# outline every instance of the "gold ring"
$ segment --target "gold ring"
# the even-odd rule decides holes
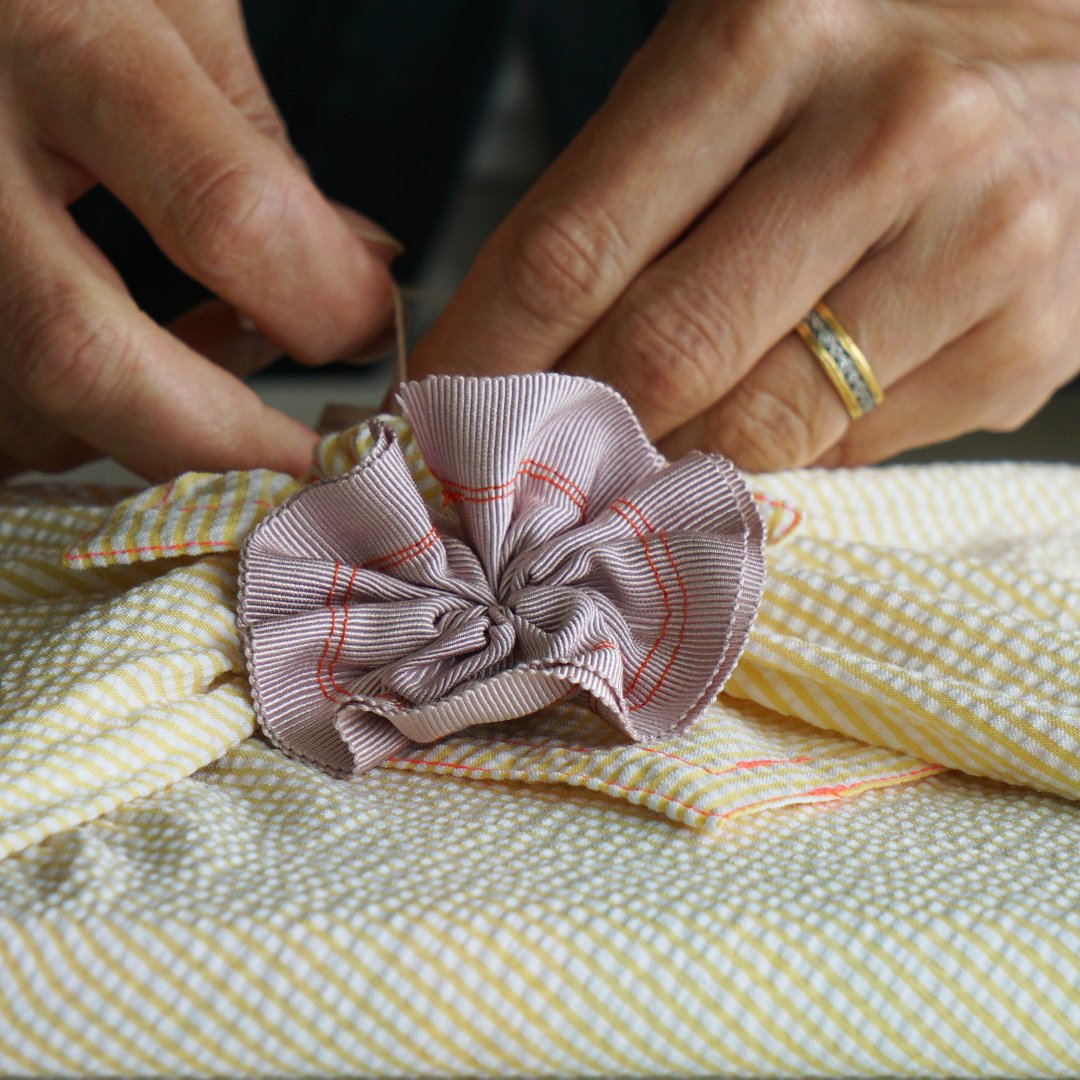
[[[797,333],[817,360],[835,388],[851,418],[857,419],[882,402],[884,395],[865,356],[825,303],[820,301],[796,326]]]

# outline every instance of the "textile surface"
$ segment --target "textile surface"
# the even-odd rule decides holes
[[[258,525],[244,543],[239,570],[238,617],[255,708],[262,729],[274,744],[337,775],[359,774],[410,747],[484,724],[527,716],[569,697],[636,742],[647,743],[691,727],[715,698],[741,655],[760,600],[764,574],[764,528],[750,491],[733,464],[718,455],[696,453],[670,464],[653,448],[625,400],[602,382],[545,372],[498,378],[433,377],[402,386],[399,400],[427,468],[443,490],[443,508],[427,505],[391,426],[376,417],[370,423],[373,447],[359,466],[338,478],[305,487]]]
[[[843,798],[878,786],[923,779],[946,766],[1071,797],[1080,792],[1080,604],[1075,583],[1080,576],[1080,483],[1070,467],[996,465],[778,474],[761,479],[773,537],[765,596],[747,650],[721,698],[690,731],[651,746],[633,746],[582,708],[559,706],[524,724],[495,725],[399,754],[388,766],[462,776],[584,786],[652,808],[688,825],[718,830],[740,814],[793,803]],[[255,724],[234,622],[237,552],[250,528],[301,486],[278,473],[193,474],[118,501],[117,492],[0,488],[0,853],[13,852],[189,775],[250,735]],[[373,440],[366,427],[323,441],[317,458],[320,476],[340,475],[367,456]],[[420,490],[435,508],[443,505],[444,490],[426,469],[404,420],[391,420]]]
[[[715,834],[688,828],[621,800],[563,786],[473,782],[377,768],[355,784],[334,779],[253,739],[192,776],[0,862],[0,1074],[22,1076],[379,1076],[1074,1077],[1080,1074],[1080,812],[1064,799],[953,772],[847,800],[740,817]]]
[[[1077,1076],[1080,1067],[1080,817],[1076,739],[1080,688],[1080,475],[1068,467],[997,465],[779,474],[753,479],[771,536],[766,594],[745,654],[717,704],[691,730],[652,746],[634,746],[587,711],[559,706],[532,720],[483,727],[409,752],[351,782],[328,776],[256,739],[234,618],[238,550],[253,526],[300,486],[276,473],[193,475],[145,492],[0,487],[0,851],[0,1074],[147,1076],[371,1075],[394,1076]],[[318,474],[341,475],[371,450],[367,428],[323,441]],[[445,497],[402,420],[391,421],[420,491],[438,508]]]

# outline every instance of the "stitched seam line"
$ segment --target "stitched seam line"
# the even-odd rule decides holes
[[[325,698],[330,701],[334,700],[333,696],[327,691],[323,678],[323,667],[336,627],[336,610],[333,605],[333,598],[340,569],[340,562],[335,561],[333,578],[326,599],[326,604],[331,616],[330,628],[327,634],[322,652],[316,667],[316,677],[320,690]]]
[[[556,770],[544,775],[570,779],[593,780],[608,789],[650,795],[666,802],[686,808],[702,818],[725,818],[780,799],[806,798],[815,796],[840,798],[844,792],[873,783],[916,776],[931,771],[941,771],[944,767],[937,765],[929,765],[908,772],[867,779],[844,785],[813,789],[803,792],[783,794],[725,811],[706,811],[692,804],[650,788],[622,785],[590,774]],[[412,758],[395,758],[387,759],[387,763],[424,766],[473,772],[498,773],[500,769],[489,766],[477,766]]]
[[[671,620],[672,611],[668,594],[650,554],[646,535],[642,533],[636,524],[615,504],[621,504],[636,512],[648,528],[652,531],[647,519],[641,510],[625,499],[619,499],[611,504],[610,509],[626,521],[643,545],[644,553],[661,593],[665,609],[665,616],[658,635],[651,649],[639,666],[624,693],[628,699],[641,675],[664,638]],[[636,711],[641,705],[632,705],[628,711]],[[645,702],[655,694],[656,686]],[[673,654],[672,661],[677,653],[677,649]]]
[[[196,541],[192,540],[177,544],[163,545],[153,545],[124,549],[115,549],[91,552],[71,553],[66,553],[64,557],[66,561],[139,553],[151,551],[165,551],[204,547],[229,547],[234,546],[232,541],[220,541],[214,540]]]

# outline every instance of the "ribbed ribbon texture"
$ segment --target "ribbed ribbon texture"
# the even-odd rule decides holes
[[[742,652],[761,596],[764,574],[763,529],[751,494],[733,466],[720,456],[695,453],[671,464],[654,450],[621,396],[602,384],[553,372],[494,378],[436,377],[402,385],[399,398],[428,468],[443,489],[441,509],[424,502],[391,429],[373,419],[374,449],[345,476],[305,488],[254,528],[242,553],[238,612],[257,715],[266,735],[285,752],[340,776],[361,773],[417,742],[427,743],[470,726],[526,716],[559,699],[575,696],[632,740],[653,742],[692,723],[718,693]]]

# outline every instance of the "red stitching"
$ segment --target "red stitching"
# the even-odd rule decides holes
[[[496,501],[508,498],[513,494],[513,488],[520,476],[528,476],[547,483],[569,497],[580,510],[584,519],[587,513],[587,496],[577,484],[547,464],[531,459],[523,459],[520,467],[513,479],[495,485],[472,486],[445,479],[429,469],[437,481],[444,487],[444,503],[460,502],[479,503]],[[542,469],[553,475],[548,476],[525,467],[530,465],[537,469]],[[474,494],[464,495],[459,492],[470,492]]]
[[[327,669],[327,673],[331,686],[344,696],[348,696],[349,692],[334,679],[334,667],[340,656],[346,635],[349,615],[348,603],[359,567],[353,566],[349,581],[342,601],[343,613],[343,619],[336,652]]]
[[[389,563],[385,566],[377,567],[381,571],[398,566],[431,547],[438,539],[438,534],[436,529],[433,525],[426,534],[418,540],[397,550],[370,560],[362,564],[365,569],[376,568],[376,564],[382,563],[397,558],[397,561]]]
[[[647,537],[629,517],[620,510],[616,503],[622,503],[637,513],[650,529],[649,523],[642,512],[635,506],[623,498],[612,503],[610,508],[627,522],[643,545],[644,553],[661,593],[665,608],[665,616],[660,631],[654,644],[636,671],[629,685],[624,692],[625,696],[629,697],[641,675],[665,636],[672,614],[669,597],[649,552]],[[630,711],[634,711],[638,706],[631,706]]]
[[[645,699],[630,707],[629,712],[633,712],[639,710],[649,703],[665,680],[678,656],[684,642],[688,611],[688,594],[683,580],[669,548],[665,534],[661,531],[658,535],[664,547],[670,565],[676,576],[682,595],[682,617],[677,641],[667,664],[661,673],[649,694]]]
[[[334,668],[340,657],[346,635],[349,615],[348,604],[359,568],[369,568],[388,559],[397,559],[379,570],[385,570],[400,565],[423,552],[437,541],[438,535],[434,525],[425,536],[409,545],[365,563],[361,567],[353,566],[342,601],[343,617],[336,650],[326,669],[326,677],[332,688],[342,695],[348,696],[349,691],[338,683],[334,674]],[[337,633],[336,608],[333,603],[336,586],[341,567],[340,561],[335,561],[333,578],[326,599],[326,605],[331,615],[330,627],[316,669],[316,678],[321,692],[327,700],[334,701],[334,696],[327,690],[323,677],[323,668],[331,642]]]
[[[563,482],[579,496],[583,504],[587,504],[587,495],[585,491],[571,479],[553,468],[552,466],[534,459],[523,459],[522,465],[530,465],[548,471],[555,477]]]
[[[194,547],[227,547],[234,546],[232,541],[224,541],[209,540],[205,541],[187,541],[183,543],[167,545],[154,545],[125,549],[117,549],[89,552],[69,552],[65,554],[65,561],[71,561],[82,559],[140,553],[150,551],[163,551],[176,550]]]
[[[326,605],[331,615],[331,622],[322,653],[317,663],[316,676],[319,687],[324,697],[328,700],[333,701],[332,695],[326,690],[322,674],[322,669],[336,626],[336,611],[332,603],[341,563],[335,560],[333,578],[326,599]]]

